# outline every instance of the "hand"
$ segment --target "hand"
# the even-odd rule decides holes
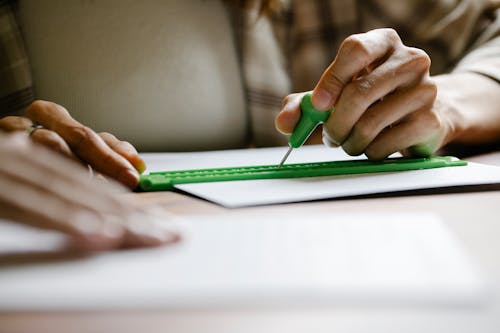
[[[404,151],[408,154],[421,155],[429,155],[451,140],[453,133],[452,122],[442,108],[435,107],[437,88],[429,74],[430,60],[426,53],[422,50],[405,46],[393,29],[378,29],[361,34],[353,35],[344,40],[335,59],[323,74],[312,93],[312,103],[317,109],[326,110],[335,105],[335,110],[323,127],[323,142],[330,146],[341,146],[349,155],[360,155],[364,152],[369,159],[382,159],[397,151]],[[303,94],[294,94],[285,98],[283,108],[276,120],[276,128],[285,133],[292,132],[300,116],[300,99]]]
[[[35,123],[44,127],[31,132],[30,137],[33,141],[40,143],[73,159],[88,164],[97,171],[118,181],[132,189],[137,186],[140,173],[146,169],[145,165],[135,149],[130,143],[119,140],[110,133],[96,133],[91,129],[83,125],[71,117],[67,110],[61,106],[54,103],[43,101],[35,101],[28,109],[25,117],[17,117],[11,116],[0,119],[0,129],[10,132],[30,130]]]
[[[104,183],[90,177],[81,165],[59,156],[53,152],[37,144],[33,144],[24,134],[18,133],[5,135],[0,133],[0,211],[0,217],[36,227],[55,230],[71,236],[73,246],[80,250],[97,251],[126,247],[149,246],[156,246],[177,241],[179,237],[175,232],[166,228],[165,220],[128,205],[120,199],[119,192],[124,192],[125,188],[112,181]]]

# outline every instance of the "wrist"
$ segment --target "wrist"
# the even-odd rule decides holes
[[[475,73],[463,72],[465,73],[456,73],[434,76],[433,78],[438,88],[438,93],[434,107],[444,120],[445,134],[442,145],[451,143],[468,144],[481,144],[500,140],[500,114],[497,109],[500,102],[500,85],[496,82],[485,76]]]

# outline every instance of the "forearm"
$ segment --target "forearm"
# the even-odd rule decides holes
[[[485,76],[474,73],[455,73],[453,74],[441,75],[433,77],[438,87],[438,94],[435,107],[445,109],[441,111],[448,113],[450,121],[450,132],[445,143],[472,145],[500,142],[500,84],[497,82]]]

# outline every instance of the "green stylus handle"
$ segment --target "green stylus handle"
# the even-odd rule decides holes
[[[314,108],[311,101],[311,95],[312,94],[308,93],[302,97],[300,107],[301,105],[301,117],[289,139],[289,145],[294,148],[300,148],[307,139],[318,125],[325,122],[329,117],[334,108],[325,111],[321,111]]]

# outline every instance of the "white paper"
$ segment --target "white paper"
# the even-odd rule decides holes
[[[122,251],[74,260],[0,268],[0,310],[82,310],[136,308],[167,308],[275,305],[297,306],[310,305],[408,305],[472,306],[484,304],[485,286],[470,259],[459,244],[440,221],[433,215],[419,213],[393,214],[322,214],[293,210],[286,213],[268,215],[234,212],[229,214],[187,218],[178,222],[185,238],[177,245],[155,249]],[[0,234],[24,242],[25,230],[3,229],[0,222]],[[27,234],[27,240],[34,242],[33,235]]]
[[[176,188],[226,207],[236,207],[294,202],[404,191],[473,185],[500,184],[500,167],[470,163],[466,166],[398,172],[370,174],[302,178],[201,183],[177,185]],[[158,171],[231,166],[263,165],[278,164],[287,149],[287,147],[252,149],[189,153],[143,154],[150,171]],[[354,159],[339,149],[326,148],[322,145],[305,146],[293,151],[286,163],[296,163]]]

